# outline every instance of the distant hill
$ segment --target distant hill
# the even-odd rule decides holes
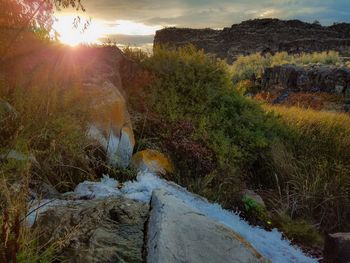
[[[167,44],[171,47],[178,47],[190,43],[208,52],[216,55],[221,58],[227,58],[229,62],[233,62],[238,55],[247,55],[258,52],[265,53],[269,52],[273,53],[282,51],[286,51],[290,53],[313,52],[317,52],[331,50],[339,51],[343,56],[350,56],[350,23],[341,23],[330,26],[323,26],[317,23],[312,24],[296,20],[262,19],[255,19],[232,25],[230,28],[224,28],[223,30],[205,29],[175,28],[167,28],[157,31],[154,40],[154,44]]]

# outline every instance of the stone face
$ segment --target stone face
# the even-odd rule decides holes
[[[173,195],[163,190],[155,190],[152,194],[150,220],[149,218],[147,241],[148,262],[157,263],[188,262],[195,263],[240,262],[238,263],[268,262],[250,245],[240,236],[236,233],[222,225],[208,218],[196,210],[187,206],[184,202]]]
[[[60,206],[56,206],[48,210],[40,215],[34,227],[42,233],[41,238],[41,242],[46,242],[50,240],[61,242],[62,248],[59,254],[70,262],[95,263],[134,262],[143,262],[142,253],[143,249],[144,227],[148,215],[149,205],[123,198],[108,198],[110,199],[92,200],[84,200],[72,201]]]
[[[171,162],[168,157],[161,153],[155,150],[146,150],[138,152],[132,157],[133,166],[134,165],[139,170],[141,171],[148,170],[151,172],[161,174],[172,173],[173,171],[173,166]]]
[[[109,57],[100,60],[101,65],[90,72],[86,77],[84,85],[87,91],[92,94],[91,97],[95,98],[93,105],[94,112],[93,117],[93,122],[90,127],[89,132],[90,137],[95,140],[103,147],[107,154],[108,163],[114,166],[127,167],[131,160],[133,150],[135,143],[134,136],[129,114],[127,107],[126,94],[127,93],[123,84],[123,79],[131,78],[132,74],[136,74],[136,69],[133,68],[134,63],[126,58],[118,48],[112,54],[113,61],[111,62]],[[114,67],[110,67],[107,65],[114,65]]]
[[[320,25],[305,23],[298,20],[292,20],[286,21],[275,19],[255,19],[232,25],[230,28],[224,28],[223,30],[201,29],[186,29],[168,28],[157,31],[154,42],[156,44],[167,44],[174,47],[183,46],[190,43],[205,51],[216,55],[221,58],[225,58],[230,62],[234,61],[239,55],[248,55],[254,53],[272,53],[286,51],[290,53],[315,52],[331,50],[335,50],[347,57],[350,53],[350,24],[343,23],[343,24],[326,27]]]
[[[15,108],[10,104],[6,101],[0,98],[0,116],[1,118],[5,118],[9,117],[14,119],[15,118],[19,115],[18,114]]]
[[[325,246],[324,252],[325,262],[330,263],[346,263],[350,262],[350,233],[334,233],[336,234],[331,234],[326,237]]]
[[[307,92],[324,92],[340,94],[346,96],[350,94],[349,90],[350,86],[350,69],[345,67],[317,66],[317,65],[305,67],[300,67],[292,65],[283,65],[281,66],[277,66],[265,69],[261,83],[262,89],[268,91],[268,90],[276,87],[287,90],[296,92],[300,91]]]
[[[244,197],[254,200],[255,202],[263,207],[265,207],[265,204],[263,200],[260,195],[259,195],[255,192],[252,190],[250,190],[246,189],[242,191],[242,197]]]

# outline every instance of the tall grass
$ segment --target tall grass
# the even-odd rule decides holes
[[[78,87],[72,87],[68,89],[52,86],[39,85],[35,87],[11,87],[3,80],[0,89],[0,214],[0,222],[1,226],[0,235],[0,259],[4,262],[53,262],[53,244],[38,244],[39,236],[30,229],[25,227],[25,217],[28,211],[27,205],[30,186],[39,181],[52,185],[58,190],[65,191],[72,189],[75,185],[83,180],[94,178],[94,172],[90,164],[86,149],[90,145],[86,133],[86,126],[90,118],[90,95]]]
[[[328,231],[346,229],[350,227],[346,222],[349,222],[350,214],[350,116],[346,114],[317,111],[293,107],[289,108],[278,106],[264,105],[265,110],[269,112],[273,111],[278,114],[285,125],[294,131],[294,136],[285,139],[284,146],[278,145],[272,145],[271,150],[272,155],[271,171],[278,179],[278,184],[284,191],[282,203],[287,204],[287,208],[292,217],[309,217],[313,219],[324,229]]]

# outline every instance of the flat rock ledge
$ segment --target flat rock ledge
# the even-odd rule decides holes
[[[183,262],[200,263],[204,262],[209,263],[225,262],[238,263],[242,263],[269,262],[238,234],[224,226],[210,219],[193,208],[185,204],[182,200],[163,190],[155,190],[152,195],[150,216],[148,225],[147,242],[147,262],[154,263],[174,263]]]
[[[41,232],[41,243],[44,244],[49,241],[54,241],[60,248],[58,255],[64,262],[77,263],[113,263],[117,262],[128,263],[133,263],[144,262],[143,256],[144,238],[144,231],[148,216],[149,208],[148,204],[119,197],[113,197],[95,200],[77,200],[62,204],[49,209],[40,215],[34,227]]]

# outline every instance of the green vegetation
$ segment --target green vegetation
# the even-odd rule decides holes
[[[330,52],[314,53],[309,54],[305,53],[298,55],[290,55],[286,52],[281,52],[274,55],[266,54],[267,55],[262,55],[258,53],[247,56],[241,56],[230,66],[230,70],[232,77],[232,79],[237,89],[243,92],[249,92],[254,91],[252,85],[244,81],[261,78],[265,68],[282,65],[288,64],[301,66],[306,65],[320,63],[318,64],[334,65],[341,64],[340,54],[334,51],[328,51]]]
[[[197,180],[205,178],[216,185],[213,190],[217,199],[231,199],[240,182],[239,178],[246,166],[250,167],[267,148],[269,144],[279,131],[279,127],[275,118],[265,113],[253,102],[241,96],[234,91],[231,82],[227,64],[224,62],[210,57],[190,46],[176,51],[171,51],[158,47],[154,52],[153,56],[144,61],[143,65],[154,74],[154,80],[148,88],[147,100],[151,111],[167,122],[170,127],[187,123],[191,126],[186,134],[179,134],[186,131],[186,127],[176,128],[173,133],[171,128],[165,128],[165,133],[157,136],[166,140],[179,141],[179,145],[172,148],[187,148],[181,153],[168,151],[182,166],[178,166],[182,178]],[[195,155],[206,150],[209,154],[211,166],[204,171],[200,169],[192,169],[197,166],[185,160],[190,157],[183,153],[187,151]],[[182,136],[188,139],[187,145],[182,145],[183,141],[177,139]],[[146,121],[150,126],[152,121]]]
[[[89,145],[86,135],[86,124],[89,118],[89,96],[77,87],[65,90],[55,87],[50,87],[10,88],[3,80],[0,89],[0,172],[1,202],[0,209],[4,214],[0,242],[0,257],[14,257],[10,253],[16,255],[18,262],[44,262],[49,262],[52,244],[39,248],[35,241],[38,237],[31,230],[22,227],[20,221],[27,213],[27,197],[30,184],[36,181],[46,182],[60,190],[65,191],[72,189],[75,185],[83,180],[94,178],[94,171],[87,156],[87,149]],[[9,231],[9,237],[4,236]]]
[[[157,47],[151,57],[136,55],[143,58],[140,63],[153,74],[153,80],[142,95],[142,102],[148,111],[141,111],[142,118],[135,122],[136,136],[142,140],[142,144],[161,149],[171,156],[177,169],[172,179],[194,191],[201,194],[230,208],[235,207],[242,202],[237,192],[246,186],[258,189],[268,205],[266,213],[248,200],[243,200],[243,209],[247,218],[256,217],[252,221],[260,222],[268,228],[271,217],[273,225],[285,230],[288,236],[297,242],[318,243],[323,241],[315,227],[320,231],[332,231],[349,229],[349,207],[350,181],[349,153],[350,117],[346,115],[293,108],[272,107],[268,106],[261,107],[251,100],[241,96],[230,80],[234,69],[241,80],[267,66],[285,61],[302,64],[312,62],[337,63],[339,58],[336,52],[296,56],[288,56],[284,53],[265,57],[258,55],[242,58],[234,66],[229,66],[224,62],[208,56],[192,47],[181,48],[176,51]],[[132,105],[137,109],[141,104]]]

